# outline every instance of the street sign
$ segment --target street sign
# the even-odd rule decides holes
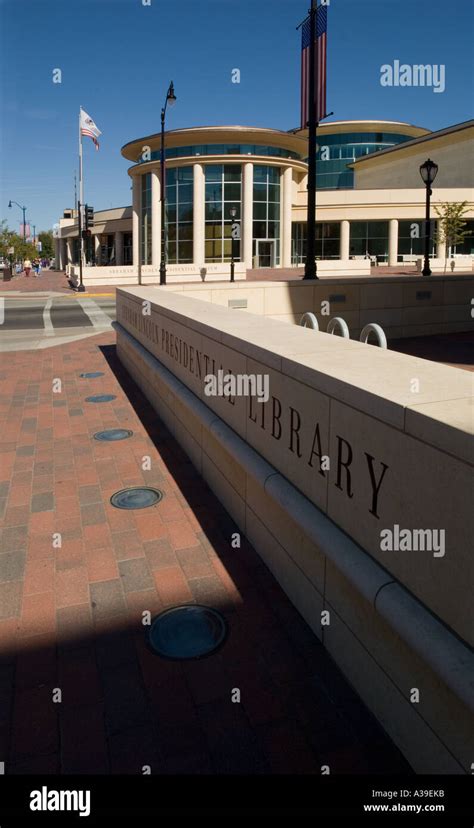
[[[240,223],[234,222],[231,227],[231,235],[232,239],[239,240],[241,236],[240,235]]]
[[[14,247],[12,246],[7,249],[8,255],[14,255],[15,251]]]

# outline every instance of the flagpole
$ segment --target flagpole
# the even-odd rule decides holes
[[[82,226],[83,196],[83,151],[82,142],[81,119],[82,106],[80,106],[79,117],[79,191],[78,214],[79,249],[79,279],[78,292],[84,292],[85,290],[83,283],[83,249]]]
[[[308,194],[307,205],[307,245],[304,280],[317,279],[317,268],[315,255],[316,215],[316,141],[317,119],[315,94],[317,65],[316,30],[317,0],[311,0],[310,19],[309,68],[308,134],[308,181],[307,190]]]

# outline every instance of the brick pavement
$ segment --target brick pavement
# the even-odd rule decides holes
[[[329,764],[332,773],[405,772],[408,766],[352,690],[245,539],[240,550],[232,549],[229,540],[236,527],[116,359],[113,332],[47,350],[9,353],[2,363],[0,511],[0,760],[6,762],[6,773],[141,773],[142,765],[151,765],[152,773],[320,773],[321,764]],[[217,653],[201,661],[177,663],[160,659],[147,648],[140,614],[190,602],[203,602],[223,612],[230,626],[229,638]],[[166,494],[161,504],[142,511],[122,512],[108,503],[113,491],[139,484],[158,486]],[[109,445],[91,439],[96,430],[120,426],[134,430],[133,438]],[[86,395],[111,391],[118,398],[101,406],[85,402]],[[82,371],[104,370],[104,376],[89,381],[78,377]],[[231,689],[241,688],[241,704],[231,703]],[[52,393],[54,377],[62,380],[62,393]],[[143,456],[151,456],[151,471],[141,470]],[[62,702],[52,701],[55,687],[62,691]]]

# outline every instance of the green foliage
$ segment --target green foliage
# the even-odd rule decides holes
[[[440,220],[438,224],[438,230],[436,234],[436,240],[446,244],[446,260],[449,253],[449,249],[463,242],[464,238],[469,235],[469,231],[464,229],[466,225],[465,214],[468,210],[468,201],[456,203],[442,203],[439,207],[435,205],[435,210]]]
[[[38,235],[38,239],[42,244],[42,250],[40,256],[47,258],[54,258],[54,243],[52,229],[47,231],[41,231]]]
[[[8,229],[7,221],[3,220],[0,224],[0,255],[7,259],[11,258],[8,249],[13,246],[14,250],[13,260],[16,262],[28,259],[32,260],[40,255],[34,245],[24,241],[24,239],[15,232]]]

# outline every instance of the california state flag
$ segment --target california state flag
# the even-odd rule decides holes
[[[80,112],[80,127],[81,135],[85,135],[91,137],[95,145],[97,151],[99,147],[98,137],[102,134],[93,120],[81,107]]]

